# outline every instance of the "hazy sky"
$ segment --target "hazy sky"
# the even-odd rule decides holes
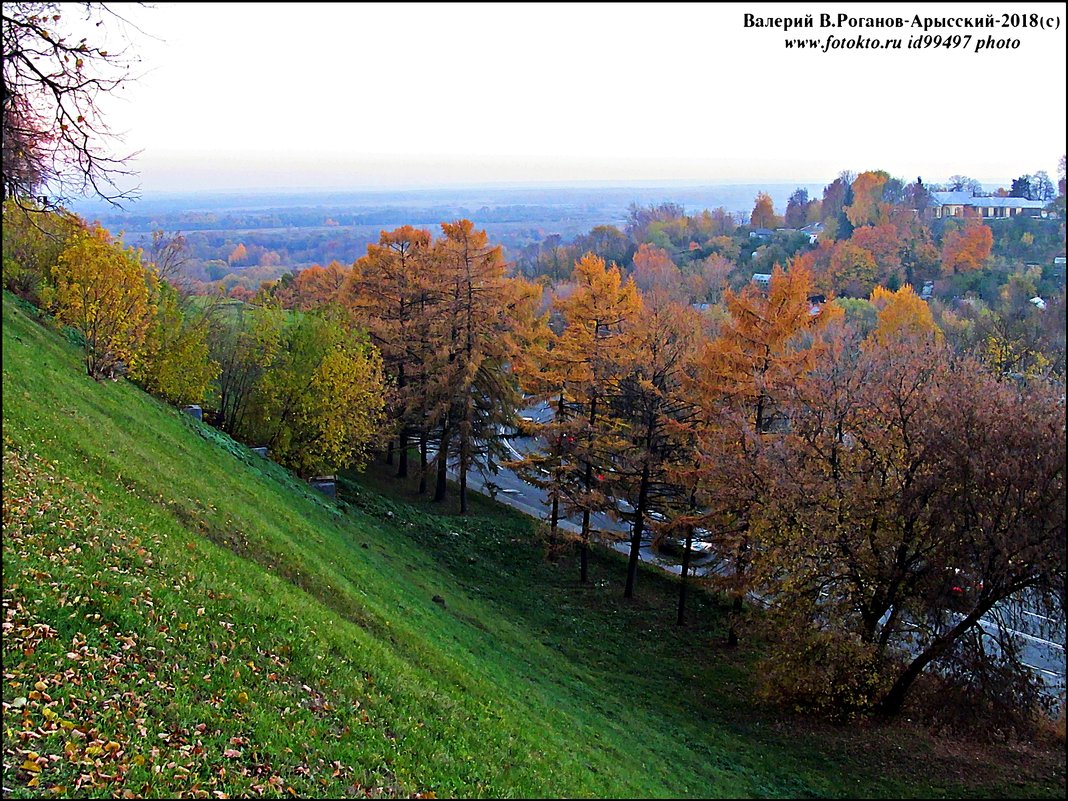
[[[672,5],[170,4],[121,8],[145,33],[130,30],[141,76],[105,107],[113,129],[125,132],[125,150],[142,152],[135,162],[144,191],[239,188],[362,188],[577,181],[828,182],[842,169],[884,168],[896,176],[937,182],[959,172],[995,184],[1044,168],[1053,176],[1065,145],[1066,6],[1062,3],[1002,4],[851,3]],[[932,17],[1033,12],[1061,17],[1060,29],[930,30],[931,35],[972,34],[969,49],[803,52],[785,49],[785,38],[917,36],[923,31],[744,28],[746,12],[762,16],[830,15]],[[1019,38],[1019,48],[975,53],[975,37]]]

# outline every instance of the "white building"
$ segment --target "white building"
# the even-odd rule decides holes
[[[1044,202],[1012,197],[996,197],[976,196],[966,191],[930,193],[931,201],[930,205],[935,218],[964,216],[965,209],[975,209],[984,218],[1006,218],[1026,214],[1030,216],[1047,216]]]

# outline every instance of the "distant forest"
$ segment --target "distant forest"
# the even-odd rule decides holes
[[[658,204],[668,198],[693,210],[717,207],[730,208],[739,222],[747,221],[753,197],[764,188],[752,184],[706,187],[629,187],[457,190],[361,193],[163,195],[144,199],[126,211],[95,202],[77,206],[73,210],[113,231],[125,231],[125,242],[148,250],[154,230],[182,234],[188,250],[186,269],[190,278],[207,282],[221,281],[231,274],[229,256],[238,245],[244,245],[249,258],[234,266],[243,271],[254,266],[261,269],[224,280],[227,291],[235,284],[255,289],[258,281],[278,278],[285,273],[335,261],[348,266],[365,253],[367,245],[377,241],[381,230],[408,224],[434,228],[443,220],[470,219],[504,247],[509,260],[518,258],[522,250],[554,236],[570,241],[599,225],[625,226],[630,204]],[[796,185],[784,184],[766,187],[766,191],[782,205]]]

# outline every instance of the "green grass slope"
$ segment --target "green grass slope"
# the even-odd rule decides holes
[[[817,727],[779,718],[751,701],[749,656],[719,648],[719,611],[710,598],[698,598],[693,611],[700,624],[679,630],[673,625],[671,581],[643,572],[637,603],[621,603],[621,562],[611,553],[594,558],[591,586],[579,587],[572,563],[549,565],[541,556],[532,520],[483,499],[465,519],[406,498],[373,474],[346,485],[345,503],[329,502],[282,469],[122,381],[98,383],[84,376],[77,351],[5,295],[3,307],[3,784],[5,796],[494,796],[680,796],[711,797],[1063,795],[1063,756],[1015,752],[1013,763],[959,746],[949,749],[918,731]]]

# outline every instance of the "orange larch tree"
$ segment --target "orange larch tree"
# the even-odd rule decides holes
[[[409,443],[413,432],[421,431],[422,421],[413,419],[411,410],[419,406],[421,396],[427,389],[422,382],[412,383],[412,376],[427,374],[423,361],[427,354],[413,351],[413,345],[421,340],[414,332],[425,312],[425,297],[436,271],[431,258],[431,236],[428,230],[404,226],[393,231],[382,232],[378,243],[369,245],[365,256],[356,262],[338,292],[338,297],[354,314],[356,320],[368,330],[372,341],[381,352],[386,373],[393,383],[395,392],[390,405],[390,415],[397,425],[399,442],[398,477],[407,477]],[[329,284],[335,278],[325,269],[321,277]],[[316,273],[309,282],[318,284],[320,276]]]
[[[754,509],[766,500],[759,491],[764,482],[760,465],[763,438],[783,429],[785,421],[780,414],[780,394],[810,365],[820,346],[809,334],[842,313],[835,304],[827,304],[815,312],[809,300],[811,273],[795,263],[787,273],[776,265],[766,294],[750,284],[739,294],[728,291],[724,297],[730,316],[721,326],[718,337],[702,348],[683,387],[697,411],[693,426],[696,448],[694,474],[699,477],[702,494],[708,506],[702,522],[732,555],[733,575],[728,583],[734,599],[736,613],[741,611],[749,559],[749,518]],[[732,644],[738,640],[734,625],[729,633]]]
[[[581,513],[582,520],[580,532],[581,580],[586,581],[588,573],[588,551],[591,535],[591,513],[605,507],[606,499],[595,477],[603,472],[608,432],[605,423],[608,399],[614,395],[633,358],[636,322],[641,308],[641,300],[632,280],[624,281],[618,266],[607,267],[603,259],[589,252],[576,262],[572,278],[575,289],[566,299],[558,300],[555,307],[565,325],[550,354],[555,418],[543,435],[551,448],[555,448],[559,459],[552,471],[550,497],[568,513]]]
[[[756,198],[754,208],[751,214],[750,222],[751,226],[761,228],[772,228],[776,226],[777,220],[774,210],[773,201],[771,197],[765,192],[760,192]]]
[[[439,429],[435,501],[445,499],[448,458],[456,457],[461,513],[467,513],[467,477],[472,466],[496,470],[498,461],[504,455],[503,435],[515,426],[515,414],[522,399],[511,361],[535,333],[540,290],[522,279],[507,277],[502,247],[490,245],[485,231],[477,231],[469,220],[441,224],[444,237],[435,243],[434,256],[442,299],[433,330],[437,355],[434,373],[430,377],[436,402],[431,414]]]
[[[629,371],[624,375],[610,401],[609,415],[614,435],[610,440],[612,470],[611,489],[616,496],[625,498],[631,510],[624,515],[631,523],[630,547],[624,597],[633,597],[643,536],[653,512],[668,518],[685,507],[691,494],[688,488],[676,482],[671,468],[682,452],[689,452],[688,436],[677,436],[684,429],[671,424],[687,421],[693,414],[693,405],[680,391],[683,371],[695,355],[700,328],[697,312],[689,305],[676,301],[665,292],[653,292],[645,297],[635,325],[635,345]]]
[[[348,270],[333,260],[326,268],[315,265],[300,271],[293,279],[289,286],[279,292],[281,302],[284,308],[308,311],[338,300],[347,275]]]

